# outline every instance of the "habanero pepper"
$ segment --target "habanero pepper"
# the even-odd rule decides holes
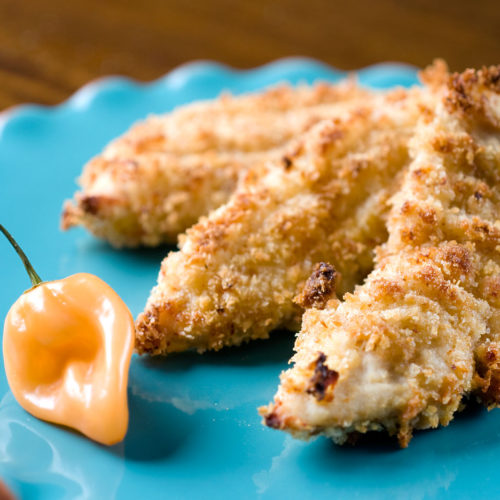
[[[24,253],[7,230],[0,224],[0,229],[10,242],[22,260],[33,284],[11,307],[5,319],[3,338],[3,352],[5,369],[9,385],[15,398],[23,408],[37,418],[74,428],[95,441],[108,445],[116,444],[125,437],[128,425],[127,385],[129,367],[134,345],[135,332],[133,318],[127,306],[110,286],[92,274],[79,273],[60,280],[42,282]]]

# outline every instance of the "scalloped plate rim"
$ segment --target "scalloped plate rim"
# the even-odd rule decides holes
[[[195,60],[180,64],[163,75],[150,81],[142,81],[135,78],[123,75],[111,75],[98,77],[87,82],[60,103],[54,104],[24,103],[14,105],[0,111],[0,140],[3,130],[11,120],[28,113],[39,113],[48,115],[68,109],[77,112],[83,111],[96,96],[105,91],[117,91],[124,86],[129,86],[135,90],[144,92],[162,86],[171,86],[176,79],[189,80],[197,71],[215,71],[244,78],[253,75],[271,70],[279,70],[287,65],[308,65],[324,69],[337,74],[341,78],[351,74],[364,75],[374,71],[398,69],[411,74],[415,74],[419,68],[408,63],[393,61],[374,63],[357,69],[345,70],[332,66],[314,58],[303,56],[291,56],[277,59],[252,68],[239,68],[223,63],[208,59]]]

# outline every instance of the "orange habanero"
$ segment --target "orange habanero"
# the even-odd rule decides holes
[[[127,385],[129,367],[134,345],[134,323],[130,311],[114,290],[96,276],[84,273],[76,274],[60,280],[43,282],[34,270],[26,256],[9,233],[0,224],[0,229],[9,240],[23,261],[33,285],[13,304],[5,319],[3,338],[3,352],[5,369],[9,385],[15,398],[22,407],[37,418],[74,428],[95,441],[108,445],[115,444],[124,438],[128,425]]]

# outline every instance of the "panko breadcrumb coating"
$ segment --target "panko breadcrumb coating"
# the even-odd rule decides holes
[[[214,101],[191,104],[163,116],[153,116],[133,127],[87,164],[79,181],[82,190],[76,193],[73,202],[65,202],[62,219],[63,230],[80,224],[97,236],[107,240],[116,247],[145,245],[149,246],[176,242],[177,235],[192,225],[203,215],[225,203],[235,188],[239,177],[252,165],[278,156],[287,142],[325,117],[336,116],[374,92],[358,87],[352,79],[339,84],[320,84],[295,88],[283,86],[258,94],[241,97],[225,95]]]
[[[451,78],[441,103],[434,113],[424,114],[411,145],[412,164],[405,176],[401,189],[393,198],[388,224],[389,240],[377,250],[377,266],[364,283],[341,301],[330,299],[324,308],[314,306],[304,314],[302,328],[295,345],[294,366],[281,375],[281,383],[273,404],[260,409],[266,424],[304,439],[323,433],[341,444],[349,435],[374,430],[384,430],[397,435],[401,446],[406,447],[414,429],[432,428],[448,424],[466,396],[475,395],[490,408],[500,403],[500,72],[499,66],[478,71],[468,70]]]
[[[250,170],[246,179],[227,203],[189,230],[180,241],[182,250],[169,254],[162,264],[157,286],[153,289],[144,311],[137,320],[136,348],[140,353],[161,354],[192,349],[200,351],[238,344],[251,339],[266,338],[271,330],[281,327],[297,328],[303,310],[297,305],[307,299],[302,296],[295,300],[316,263],[326,260],[335,267],[339,294],[353,289],[373,267],[373,248],[386,240],[385,217],[388,199],[397,187],[400,173],[408,163],[408,142],[413,133],[422,106],[433,99],[428,89],[415,88],[410,90],[397,89],[383,95],[367,95],[363,102],[343,115],[321,122],[288,147],[280,159]]]

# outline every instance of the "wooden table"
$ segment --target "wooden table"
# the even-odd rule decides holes
[[[385,60],[405,61],[422,67],[438,56],[445,57],[452,69],[500,63],[500,1],[374,0],[325,1],[319,0],[213,0],[143,0],[139,1],[93,0],[0,0],[0,109],[23,102],[58,103],[88,81],[102,75],[121,74],[144,80],[154,79],[180,64],[195,59],[213,59],[238,67],[252,67],[283,56],[298,55],[312,56],[339,67],[350,69]]]

